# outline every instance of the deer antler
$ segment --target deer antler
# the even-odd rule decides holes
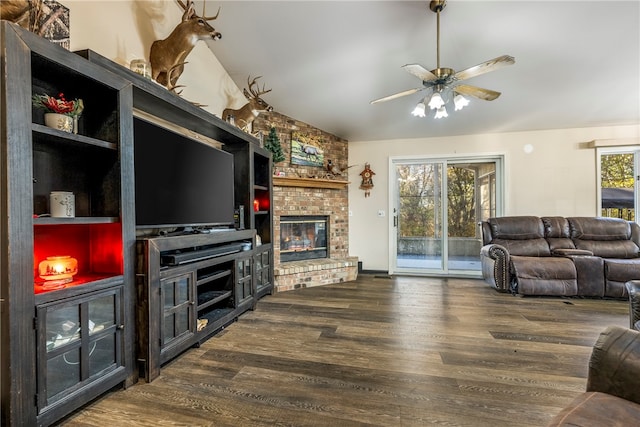
[[[255,77],[251,82],[250,80],[250,76],[248,76],[247,82],[249,91],[253,96],[257,98],[261,95],[262,95],[271,91],[272,89],[265,90],[265,86],[264,84],[261,92],[259,89],[257,93],[253,88],[257,83],[255,81],[263,76],[259,76]]]
[[[206,4],[206,0],[203,4],[203,12],[201,18],[207,21],[217,19],[218,16],[220,11],[220,6],[216,15],[211,17],[207,17],[205,13]],[[184,11],[186,11],[190,8],[192,4],[192,0],[187,0],[187,4],[186,4],[181,0],[177,0],[177,1]]]
[[[215,16],[211,17],[207,17],[205,13],[206,1],[203,4],[202,20],[203,19],[207,21],[217,19],[218,16],[220,11],[220,7],[219,5],[218,11]]]

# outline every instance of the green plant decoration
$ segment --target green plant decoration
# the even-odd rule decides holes
[[[265,139],[264,144],[264,148],[268,150],[272,153],[272,160],[274,164],[285,160],[285,158],[279,138],[276,131],[276,128],[272,126],[269,133]]]

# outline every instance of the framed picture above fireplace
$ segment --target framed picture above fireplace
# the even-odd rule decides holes
[[[292,133],[291,146],[291,164],[295,165],[323,167],[324,163],[324,151],[320,146],[320,142],[315,138],[297,133]]]

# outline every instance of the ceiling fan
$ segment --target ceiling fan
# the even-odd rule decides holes
[[[467,105],[469,101],[462,95],[468,95],[482,100],[491,101],[499,97],[501,93],[496,91],[459,83],[460,81],[481,75],[515,63],[515,59],[508,55],[503,55],[458,72],[450,68],[444,68],[440,66],[440,12],[446,7],[446,0],[431,0],[429,6],[430,10],[437,14],[437,68],[430,71],[418,64],[408,64],[401,67],[422,80],[422,86],[404,91],[372,101],[371,104],[387,101],[419,92],[425,90],[430,90],[432,96],[427,100],[428,95],[414,108],[413,115],[425,117],[425,104],[436,111],[435,118],[448,117],[445,106],[446,100],[452,98],[457,111]]]

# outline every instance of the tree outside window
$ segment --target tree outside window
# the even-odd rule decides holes
[[[601,175],[601,216],[608,217],[622,218],[631,221],[635,221],[634,178],[634,169],[635,153],[609,153],[600,155],[601,169],[600,173]]]

